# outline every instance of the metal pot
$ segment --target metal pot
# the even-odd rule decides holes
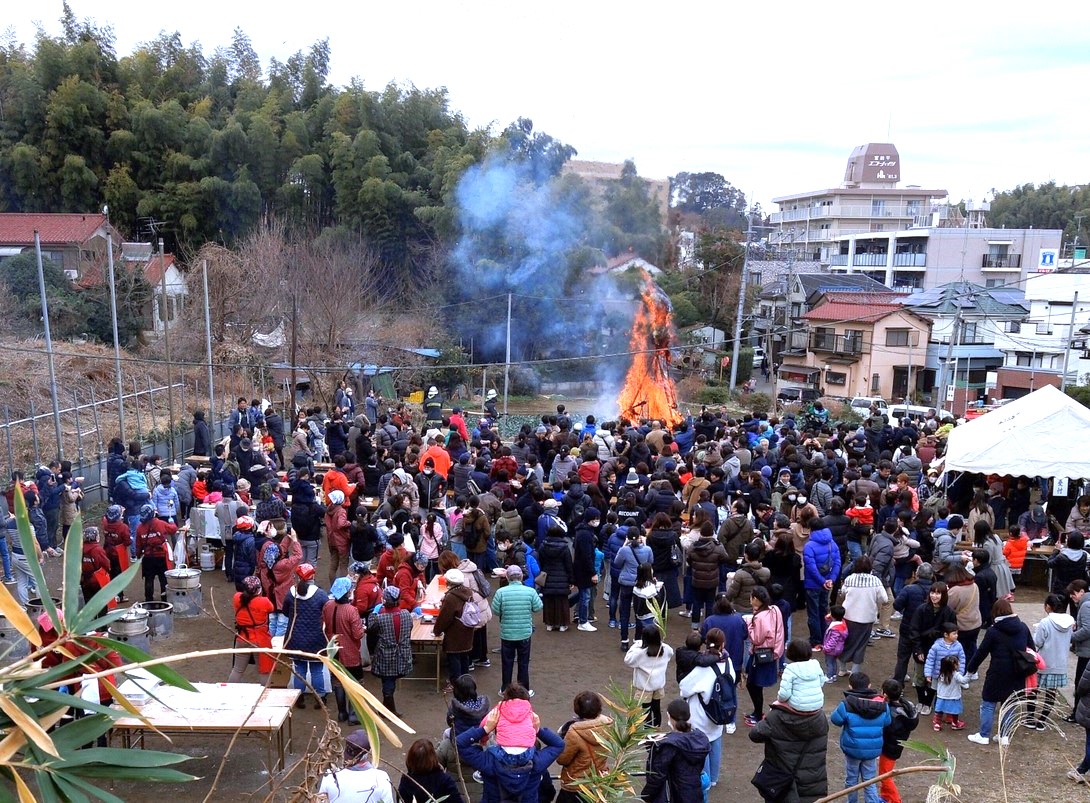
[[[32,597],[28,599],[26,610],[28,616],[35,624],[39,615],[45,611],[44,607],[42,597]],[[55,608],[60,609],[62,605],[60,598],[52,598]]]
[[[177,568],[165,572],[168,587],[172,589],[182,590],[199,588],[201,584],[200,582],[201,572],[199,569],[190,569],[184,564],[179,564]]]
[[[109,631],[117,635],[133,636],[145,634],[148,629],[149,612],[141,608],[132,607],[121,617],[110,624]]]

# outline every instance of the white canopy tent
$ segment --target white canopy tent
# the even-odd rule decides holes
[[[1090,410],[1053,386],[1045,386],[1025,396],[955,428],[950,432],[943,470],[1002,475],[1073,479],[1090,478],[1090,452],[1084,446],[1090,442]]]

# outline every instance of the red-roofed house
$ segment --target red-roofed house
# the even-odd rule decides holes
[[[880,396],[889,401],[900,401],[909,395],[910,386],[915,389],[924,374],[926,349],[930,337],[931,321],[906,309],[901,303],[902,295],[875,293],[828,293],[814,308],[802,316],[809,328],[805,366],[814,370],[827,395],[846,396]]]
[[[151,307],[148,316],[151,331],[161,332],[165,324],[170,327],[174,326],[182,309],[188,292],[184,275],[180,271],[175,255],[166,252],[161,258],[150,243],[133,243],[127,242],[122,244],[122,260],[126,265],[140,265],[144,276],[152,291]],[[164,273],[166,278],[166,303],[161,303]]]
[[[122,237],[110,224],[106,216],[100,213],[74,214],[0,213],[0,259],[34,249],[34,230],[39,232],[43,257],[59,264],[73,282],[78,281],[86,271],[105,262],[108,235],[113,235],[115,243],[120,244]]]

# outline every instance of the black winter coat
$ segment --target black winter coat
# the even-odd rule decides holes
[[[646,542],[652,551],[652,564],[656,576],[672,571],[676,571],[678,567],[674,565],[671,555],[671,548],[675,545],[681,548],[680,540],[674,529],[668,530],[652,530]]]
[[[765,745],[764,760],[793,775],[796,783],[775,803],[809,803],[827,795],[828,787],[826,757],[829,723],[823,711],[801,713],[779,705],[772,705],[767,716],[749,732],[750,740]]]
[[[896,597],[893,603],[894,609],[903,615],[899,629],[900,635],[911,643],[910,639],[912,618],[918,608],[927,602],[932,580],[917,580],[916,582],[906,585]]]
[[[641,795],[641,800],[650,803],[702,803],[701,774],[710,746],[707,736],[699,731],[693,730],[686,732],[671,732],[652,746],[648,758],[647,767],[648,771],[647,780]]]
[[[547,574],[545,585],[542,591],[545,596],[568,596],[574,579],[571,553],[566,539],[561,537],[547,537],[538,550],[538,557],[539,569]]]
[[[1025,678],[1016,670],[1013,656],[1015,651],[1023,651],[1034,643],[1028,627],[1014,615],[999,618],[986,632],[974,656],[968,663],[966,670],[969,674],[977,672],[985,658],[991,658],[981,692],[982,701],[997,703],[1003,702],[1013,693],[1025,687]]]
[[[829,514],[823,517],[822,522],[823,526],[830,531],[833,539],[840,549],[841,553],[842,561],[847,557],[847,546],[848,536],[852,529],[852,520],[847,516],[843,514]]]
[[[720,574],[719,565],[728,562],[728,557],[723,547],[713,538],[699,538],[690,548],[688,555],[688,561],[692,576],[692,587],[700,589],[714,589],[718,587]]]
[[[948,623],[956,624],[956,614],[949,604],[936,610],[925,597],[924,603],[918,606],[911,616],[908,636],[912,645],[913,653],[926,656],[934,642],[943,636],[943,624]]]
[[[280,415],[274,413],[267,416],[265,420],[267,432],[273,440],[275,449],[282,450],[285,444],[285,438],[284,421]]]
[[[908,699],[903,699],[898,702],[888,704],[892,720],[890,724],[883,729],[883,740],[882,755],[896,760],[901,758],[904,748],[900,742],[909,738],[911,733],[919,725],[919,711]]]
[[[193,455],[198,456],[208,456],[210,453],[210,446],[211,440],[209,427],[206,421],[202,418],[198,419],[194,417],[194,436]]]
[[[574,583],[580,589],[590,588],[593,584],[591,579],[595,573],[594,569],[595,559],[595,543],[596,539],[594,531],[589,525],[583,524],[575,531],[573,556],[572,560]]]

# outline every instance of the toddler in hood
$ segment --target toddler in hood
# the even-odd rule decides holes
[[[540,727],[540,720],[529,702],[529,692],[516,683],[512,683],[505,689],[502,700],[488,712],[481,723],[486,732],[495,732],[495,745],[489,750],[502,760],[504,756],[519,757],[520,763],[531,759],[537,740],[537,732]]]
[[[778,701],[789,706],[796,711],[807,712],[820,710],[824,703],[823,686],[826,681],[826,675],[819,662],[812,657],[811,647],[805,640],[795,639],[788,644],[786,651],[787,662],[783,671],[777,696]]]

